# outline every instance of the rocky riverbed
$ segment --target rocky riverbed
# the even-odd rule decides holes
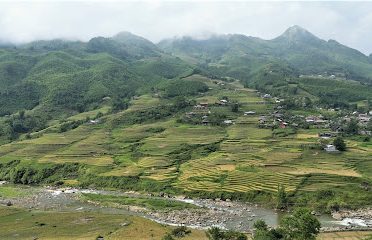
[[[232,229],[240,231],[247,231],[251,230],[254,222],[259,219],[264,219],[269,225],[276,226],[278,219],[278,215],[275,211],[259,207],[260,206],[236,202],[217,201],[206,199],[187,200],[187,202],[200,206],[200,209],[187,209],[174,211],[158,212],[150,212],[149,217],[157,221],[174,225],[186,225],[197,228],[207,228],[211,226],[217,226],[226,229]]]
[[[276,226],[282,213],[278,213],[271,209],[267,209],[256,205],[238,202],[204,199],[186,199],[183,197],[176,197],[166,196],[162,197],[156,196],[143,195],[133,192],[126,192],[82,189],[60,189],[49,187],[24,188],[32,191],[26,196],[8,199],[0,198],[0,202],[5,205],[14,205],[20,207],[38,210],[59,211],[91,211],[116,214],[129,214],[142,216],[164,224],[173,225],[185,225],[194,228],[207,228],[211,226],[216,226],[226,229],[233,229],[239,231],[250,231],[255,221],[259,219],[263,219],[271,226]],[[131,197],[137,197],[160,198],[170,201],[180,201],[189,203],[199,207],[190,209],[161,211],[151,211],[141,207],[131,206],[112,206],[108,207],[94,202],[81,201],[81,193],[90,193]],[[356,211],[342,211],[332,214],[334,218],[325,215],[318,216],[323,226],[322,231],[329,231],[353,230],[362,229],[372,229],[372,209],[364,209]]]

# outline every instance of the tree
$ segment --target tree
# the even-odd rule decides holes
[[[345,133],[353,135],[358,134],[358,132],[359,128],[358,123],[356,119],[351,119],[351,121],[347,124],[345,129]]]
[[[213,228],[208,229],[206,233],[208,239],[213,240],[247,240],[247,238],[245,234],[238,232],[230,230],[225,232],[226,231],[222,231],[220,228],[216,227],[211,227]]]
[[[284,239],[293,240],[315,240],[317,235],[319,232],[321,226],[320,223],[316,217],[312,215],[310,210],[305,208],[299,208],[294,211],[292,215],[283,217],[280,227],[284,233]]]
[[[255,230],[254,231],[253,240],[272,240],[271,235],[270,235],[268,227],[265,221],[263,220],[259,220],[255,222],[253,226]]]
[[[162,239],[163,240],[174,240],[174,239],[171,234],[167,233]]]
[[[333,143],[337,150],[341,151],[345,151],[346,149],[346,145],[344,141],[341,137],[338,137],[334,139]]]
[[[224,233],[224,239],[227,240],[247,240],[247,236],[245,234],[238,232],[230,230]]]
[[[260,219],[261,220],[257,220],[254,224],[253,227],[257,230],[268,230],[268,226],[264,220]]]
[[[372,121],[370,120],[367,125],[367,129],[368,131],[372,131]]]
[[[118,98],[114,98],[112,102],[112,110],[114,111],[118,111],[126,109],[128,107],[128,103],[117,97]]]
[[[277,209],[286,209],[287,207],[287,195],[285,191],[285,187],[282,185],[280,186],[278,186],[277,201]]]
[[[209,229],[208,229],[206,233],[206,234],[208,238],[208,239],[213,240],[222,240],[223,238],[223,233],[221,229],[217,227],[213,227]]]
[[[231,111],[234,112],[238,112],[239,110],[239,104],[238,103],[234,103],[231,107]]]
[[[25,117],[25,110],[21,110],[20,112],[19,110],[19,117],[20,119],[24,119]]]
[[[264,220],[259,220],[254,223],[255,232],[254,230],[254,233],[253,240],[276,240],[283,239],[284,236],[281,229],[269,229],[268,226]]]
[[[174,103],[174,108],[175,106],[176,110],[179,110],[185,108],[190,105],[190,104],[186,98],[182,96],[177,96],[176,98],[175,96]]]
[[[172,230],[172,235],[179,238],[184,237],[192,232],[190,231],[192,230],[187,229],[187,227],[185,226],[182,226],[178,227]]]

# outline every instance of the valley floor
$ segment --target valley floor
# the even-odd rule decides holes
[[[106,240],[122,239],[133,240],[159,240],[167,233],[171,231],[174,227],[159,224],[149,220],[139,217],[119,214],[108,214],[84,212],[55,212],[26,210],[10,207],[0,207],[0,238],[6,240],[19,240],[28,239],[53,240],[58,239],[62,240],[79,239],[95,239],[100,235]],[[361,232],[355,231],[351,232],[321,233],[318,240],[361,240],[372,234],[372,232],[365,231]],[[205,232],[201,230],[192,229],[190,234],[183,238],[185,240],[207,240]]]
[[[126,193],[116,191],[75,189],[65,189],[17,186],[13,185],[1,185],[0,190],[0,239],[28,239],[32,237],[40,239],[94,239],[98,236],[102,236],[106,239],[159,239],[178,225],[183,224],[192,230],[192,234],[183,239],[206,239],[204,230],[214,225],[221,227],[246,232],[252,231],[251,224],[258,219],[263,219],[273,227],[279,222],[278,215],[275,211],[244,203],[204,200],[185,201],[181,200],[142,195],[134,192]],[[350,232],[322,233],[318,239],[363,239],[362,236],[372,234],[369,228],[363,228],[364,232],[356,231]],[[320,216],[319,219],[323,226],[333,227],[333,229],[346,229],[341,222],[326,216]]]

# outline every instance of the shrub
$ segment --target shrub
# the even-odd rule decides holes
[[[171,234],[167,233],[162,239],[163,240],[174,240],[174,239]]]
[[[186,236],[186,235],[191,233],[191,230],[187,229],[186,226],[181,226],[179,227],[178,227],[172,230],[172,235],[179,238]]]
[[[345,151],[346,149],[346,145],[344,141],[341,137],[337,137],[333,142],[333,143],[337,150],[341,151]]]

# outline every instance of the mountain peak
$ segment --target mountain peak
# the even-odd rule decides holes
[[[276,39],[278,39],[285,40],[289,42],[300,42],[319,41],[320,39],[305,29],[297,25],[293,25],[295,26],[290,27],[281,35]]]
[[[120,42],[137,41],[146,42],[150,43],[150,41],[144,38],[126,31],[122,31],[113,36],[112,39]]]

